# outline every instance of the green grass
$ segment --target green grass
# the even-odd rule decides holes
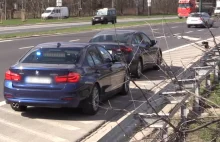
[[[105,25],[98,24],[93,26],[91,25],[78,27],[76,28],[69,28],[53,30],[48,31],[36,32],[18,33],[12,33],[8,34],[0,35],[0,39],[14,38],[17,37],[27,37],[35,35],[44,35],[49,34],[66,33],[73,33],[87,31],[95,30],[108,29],[114,28],[114,25],[111,24]],[[143,21],[139,22],[134,22],[120,23],[116,24],[116,28],[128,27],[140,25],[144,25],[148,23],[153,24],[158,24],[162,22],[161,20],[153,20],[151,21],[147,21],[147,23]],[[183,22],[186,20],[182,19],[169,19],[171,20],[166,20],[167,23],[178,22]]]
[[[213,140],[214,137],[217,137],[217,142],[220,142],[220,138],[219,135],[214,133],[215,132],[211,130],[215,130],[219,129],[218,126],[219,125],[215,123],[210,125],[209,124],[208,128],[204,127],[204,128],[189,134],[187,140],[187,142],[189,141],[190,142],[207,142]],[[191,124],[189,127],[189,129],[193,129],[198,127],[202,125],[202,122],[201,124],[199,123],[193,123],[195,124]],[[203,121],[207,122],[211,121],[211,119],[206,119]],[[209,129],[210,128],[212,129]]]
[[[208,99],[218,105],[220,105],[220,85],[217,85],[215,89],[211,94]],[[212,103],[208,103],[208,104],[213,106],[213,104]]]
[[[59,22],[63,23],[72,22],[84,22],[88,21],[87,22],[91,20],[91,17],[71,17],[67,19],[51,19],[47,20],[37,19],[27,19],[26,21],[22,22],[21,19],[15,19],[7,20],[3,20],[1,24],[0,22],[0,26],[14,26],[28,24],[39,24],[54,23]],[[135,18],[147,18],[151,17],[149,18],[158,17],[163,17],[163,15],[156,15],[152,16],[118,16],[118,19]],[[164,15],[164,17],[171,16],[177,16],[175,15]]]

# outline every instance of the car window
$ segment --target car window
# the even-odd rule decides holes
[[[142,38],[141,35],[138,34],[134,35],[134,36],[132,40],[132,44],[140,44],[142,42]]]
[[[105,49],[104,48],[99,46],[98,49],[103,57],[105,62],[106,59],[108,59],[112,60],[111,54]]]
[[[90,48],[87,53],[86,58],[88,62],[89,65],[92,66],[96,65],[100,65],[104,62],[103,61],[100,55],[94,47],[90,47]]]
[[[77,64],[79,61],[80,56],[81,52],[81,48],[58,48],[60,49],[54,48],[41,48],[43,49],[38,49],[30,51],[27,55],[23,57],[20,62],[23,63],[31,63],[48,64]]]
[[[124,43],[128,43],[129,40],[131,35],[133,34],[131,33],[125,33],[121,34],[116,34],[118,35],[112,34],[108,34],[98,35],[94,37],[89,41],[91,42],[115,42]]]
[[[142,33],[141,35],[142,37],[142,41],[143,39],[142,43],[145,44],[149,44],[150,46],[151,42],[150,38],[146,36],[146,35]]]
[[[86,57],[87,61],[90,67],[91,66],[95,66],[95,64],[93,60],[91,55],[89,54],[87,54]]]

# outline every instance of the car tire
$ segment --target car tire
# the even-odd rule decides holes
[[[117,23],[117,19],[115,19],[115,23]]]
[[[135,77],[137,78],[141,78],[143,69],[142,61],[140,60],[139,59],[136,70],[135,71]]]
[[[126,72],[126,74],[122,88],[122,90],[120,94],[124,96],[129,94],[130,88],[129,89],[130,81],[129,76]]]
[[[95,25],[95,22],[92,22],[92,25]]]
[[[16,111],[26,111],[27,107],[27,106],[20,105],[19,103],[12,103],[10,104],[12,109]]]
[[[98,112],[99,108],[100,98],[100,92],[99,88],[97,84],[95,84],[92,89],[91,93],[87,99],[83,100],[82,106],[82,110],[84,114],[93,115],[94,115]]]
[[[192,26],[188,25],[186,26],[189,28]]]
[[[115,20],[112,20],[112,24],[115,24]]]
[[[157,65],[153,66],[153,69],[156,70],[160,70],[160,66],[162,62],[162,57],[161,53],[158,53],[157,56],[157,62],[156,60],[157,64],[156,62]]]

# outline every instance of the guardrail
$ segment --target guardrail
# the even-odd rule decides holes
[[[155,137],[150,141],[154,142],[159,141],[167,142],[168,140],[168,128],[170,127],[175,128],[170,121],[173,116],[178,112],[180,111],[180,121],[182,125],[182,126],[186,125],[187,117],[187,109],[186,105],[192,97],[193,103],[193,111],[199,114],[201,109],[200,103],[204,101],[200,95],[201,84],[204,83],[205,88],[203,88],[209,92],[211,92],[211,86],[218,82],[219,80],[219,73],[220,51],[220,46],[216,46],[216,47],[212,49],[205,53],[205,55],[201,58],[200,62],[200,66],[195,67],[191,67],[191,74],[193,74],[193,78],[188,78],[179,80],[175,80],[173,83],[175,86],[174,90],[170,92],[162,92],[159,94],[166,98],[168,106],[169,105],[174,104],[172,108],[171,106],[167,115],[162,109],[161,113],[155,114],[136,114],[139,116],[135,118],[139,118],[142,123],[143,126],[147,128],[155,128],[159,130]],[[204,48],[209,49],[208,42],[203,42]],[[215,76],[214,77],[213,82],[211,80],[211,75]],[[185,136],[183,136],[181,141],[185,141]]]

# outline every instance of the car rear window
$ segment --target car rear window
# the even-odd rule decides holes
[[[22,58],[20,62],[23,63],[31,63],[48,64],[77,64],[79,61],[80,54],[81,50],[81,48],[47,48],[44,48],[40,49],[32,51]]]
[[[190,17],[202,17],[204,15],[200,14],[190,14]]]
[[[131,33],[124,33],[122,34],[115,34],[117,35],[113,34],[106,34],[95,36],[92,40],[91,38],[90,42],[113,42],[126,43],[128,42],[129,38],[131,35]]]

